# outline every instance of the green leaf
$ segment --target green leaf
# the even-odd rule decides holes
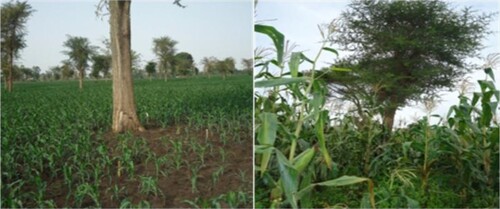
[[[495,78],[492,68],[488,68],[484,69],[484,70],[487,75],[489,75],[490,78],[495,81]]]
[[[255,82],[255,87],[258,88],[267,87],[271,87],[283,85],[287,85],[291,84],[304,82],[310,79],[306,77],[298,77],[296,78],[282,78],[266,80],[259,81]]]
[[[301,58],[306,61],[312,64],[314,64],[314,61],[305,56],[302,52],[301,54]]]
[[[273,146],[276,138],[277,128],[278,130],[278,124],[277,115],[273,113],[264,112],[259,115],[259,117],[262,122],[259,128],[257,136],[257,140],[259,141],[259,145],[266,146]],[[260,171],[261,169],[261,177],[267,169],[271,155],[273,150],[272,149],[262,150],[262,157],[260,167],[261,165]]]
[[[333,163],[331,158],[326,147],[326,145],[324,133],[324,124],[326,120],[324,119],[328,117],[328,112],[329,111],[325,110],[318,115],[318,118],[316,124],[316,136],[318,137],[320,149],[326,164],[329,169],[332,169],[332,165]]]
[[[315,185],[324,186],[342,186],[360,183],[363,182],[368,181],[371,179],[361,177],[351,176],[343,176],[336,179],[331,180],[318,183],[315,183]]]
[[[482,92],[485,92],[487,88],[488,88],[493,91],[497,90],[496,89],[494,83],[491,81],[478,80],[478,82],[481,88]]]
[[[407,201],[407,208],[421,208],[418,201],[415,200],[405,195],[405,197]]]
[[[298,208],[297,200],[295,196],[296,193],[298,189],[298,173],[289,162],[286,158],[280,151],[276,150],[276,153],[278,161],[278,165],[282,182],[283,188],[287,200],[291,205],[293,209]]]
[[[294,158],[293,163],[294,168],[300,173],[307,167],[312,159],[315,153],[315,152],[314,148],[310,148],[304,151]]]
[[[327,47],[323,47],[322,49],[328,51],[329,51],[335,54],[335,55],[339,56],[338,52],[334,49],[332,48]]]
[[[277,54],[277,64],[281,65],[283,61],[284,47],[284,35],[273,27],[271,26],[256,24],[254,27],[254,31],[260,33],[264,34],[271,38],[275,46]]]
[[[300,64],[301,58],[301,54],[303,53],[297,52],[293,52],[290,59],[289,64],[290,74],[291,72],[292,77],[298,77],[299,66]]]
[[[350,72],[353,70],[346,68],[341,68],[333,66],[332,68],[331,66],[331,70],[334,71],[346,72]]]

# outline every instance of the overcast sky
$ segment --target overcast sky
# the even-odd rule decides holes
[[[241,66],[241,58],[251,58],[253,53],[252,35],[253,27],[253,13],[252,0],[215,1],[201,0],[181,0],[187,7],[183,9],[172,4],[173,0],[155,1],[136,0],[131,3],[131,23],[132,49],[140,53],[143,67],[147,61],[155,59],[152,49],[152,39],[163,36],[168,36],[179,42],[177,48],[179,52],[187,52],[193,55],[198,68],[202,68],[199,63],[202,58],[208,56],[214,56],[220,59],[232,56],[237,61],[237,68]],[[68,35],[87,37],[93,45],[103,47],[102,41],[109,36],[109,16],[105,16],[103,19],[96,17],[96,6],[100,0],[80,0],[50,1],[28,0],[29,4],[36,10],[28,20],[26,41],[27,47],[22,50],[18,63],[28,67],[39,66],[44,71],[53,66],[59,65],[61,61],[68,58],[60,52],[65,50],[62,46]]]
[[[285,38],[298,45],[294,51],[304,51],[305,55],[310,58],[314,58],[320,45],[318,42],[322,39],[316,25],[330,22],[331,20],[340,16],[341,11],[345,10],[350,1],[340,1],[336,0],[328,1],[306,1],[260,0],[255,9],[255,21],[265,24],[272,25],[285,35]],[[480,13],[500,12],[500,1],[496,0],[476,0],[474,1],[450,1],[450,3],[455,9],[460,9],[466,6],[470,6]],[[494,33],[488,36],[483,42],[485,48],[479,53],[484,57],[491,53],[500,53],[500,22],[498,14],[489,27]],[[425,115],[421,103],[400,109],[396,115],[395,126],[398,126],[398,121],[405,120],[410,123],[416,118]],[[457,92],[450,92],[442,91],[442,101],[433,113],[445,116],[448,112],[450,106],[458,103]],[[268,37],[260,34],[255,35],[256,42],[255,43],[256,47],[271,47],[272,43]],[[330,65],[327,63],[332,63],[335,56],[330,53],[324,53],[320,59],[318,68]],[[484,74],[481,69],[467,76],[476,87],[478,89],[476,80],[485,78]],[[499,86],[500,72],[498,68],[494,71],[498,78],[496,83],[497,87]],[[482,60],[476,59],[472,61],[478,64],[483,64]],[[303,69],[311,68],[304,62]],[[339,51],[341,57],[347,53]]]

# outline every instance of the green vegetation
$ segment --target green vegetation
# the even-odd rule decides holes
[[[369,208],[464,208],[477,207],[499,208],[499,131],[497,111],[500,94],[493,83],[494,77],[492,68],[483,69],[488,77],[479,81],[480,91],[470,95],[460,94],[460,103],[451,107],[448,115],[444,118],[431,114],[436,103],[432,100],[426,100],[428,115],[409,125],[391,132],[375,116],[382,114],[386,104],[373,105],[373,94],[360,95],[360,106],[342,115],[336,115],[326,109],[327,95],[329,90],[323,78],[332,71],[354,73],[352,69],[333,67],[327,71],[316,71],[316,62],[322,53],[338,53],[327,45],[337,29],[333,23],[319,28],[324,41],[315,59],[309,59],[299,52],[287,52],[284,48],[285,36],[271,26],[255,25],[255,31],[269,36],[274,43],[276,54],[273,58],[257,57],[256,67],[260,68],[255,86],[260,89],[255,96],[256,145],[255,172],[256,187],[255,204],[257,208],[305,207],[310,208],[352,207]],[[313,65],[310,73],[300,73],[300,65],[307,62]],[[429,124],[430,117],[440,117],[440,123]],[[278,69],[279,75],[274,72],[272,68]],[[284,59],[288,54],[290,59]]]
[[[231,193],[242,194],[246,199],[236,198],[235,202],[228,203],[235,207],[251,207],[252,186],[250,174],[243,179],[237,172],[241,170],[251,174],[252,138],[252,80],[250,76],[232,76],[223,81],[221,77],[194,77],[183,79],[172,79],[167,82],[160,80],[136,80],[134,85],[139,119],[147,130],[143,132],[111,133],[112,90],[110,81],[88,81],[85,91],[79,91],[75,81],[35,82],[18,83],[17,91],[12,94],[2,94],[1,103],[1,160],[2,207],[190,207],[185,201],[195,201],[196,197],[208,199]]]
[[[489,32],[488,26],[494,14],[483,14],[476,12],[471,8],[465,8],[459,11],[450,4],[440,0],[413,1],[409,0],[391,1],[353,0],[339,18],[339,24],[342,28],[333,37],[334,42],[340,45],[341,49],[354,52],[334,65],[351,68],[352,72],[335,72],[330,76],[326,77],[328,82],[335,83],[336,93],[343,95],[346,100],[358,101],[362,95],[375,95],[374,100],[377,104],[383,104],[383,123],[388,130],[392,130],[396,110],[415,101],[420,102],[427,97],[438,97],[438,93],[444,89],[452,89],[459,79],[463,78],[473,67],[466,59],[476,55],[483,47],[482,40]]]

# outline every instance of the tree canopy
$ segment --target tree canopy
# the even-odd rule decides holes
[[[339,31],[334,41],[340,45],[341,49],[353,52],[353,54],[342,60],[338,66],[348,67],[352,69],[351,73],[341,72],[332,72],[326,79],[336,84],[334,89],[345,95],[355,92],[363,92],[368,95],[375,95],[376,102],[383,105],[383,123],[391,131],[396,110],[412,101],[420,101],[423,96],[438,96],[437,92],[442,89],[454,87],[455,82],[471,69],[465,58],[475,56],[482,46],[481,41],[488,32],[487,27],[493,14],[475,14],[471,8],[465,8],[459,12],[455,10],[447,3],[438,0],[420,1],[412,1],[408,0],[394,1],[356,0],[341,15]]]

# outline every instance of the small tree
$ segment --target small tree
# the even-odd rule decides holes
[[[99,78],[99,76],[102,71],[103,76],[105,77],[109,75],[109,71],[111,67],[111,57],[107,55],[101,54],[97,54],[93,56],[92,57],[92,69],[91,76],[95,78]]]
[[[455,82],[468,72],[469,66],[466,62],[466,58],[474,56],[481,47],[481,41],[487,32],[487,26],[493,15],[475,15],[469,7],[459,12],[451,9],[449,4],[438,0],[418,1],[412,1],[406,0],[394,1],[356,0],[349,5],[349,9],[342,13],[340,30],[335,42],[340,44],[344,50],[353,51],[352,55],[343,60],[342,65],[352,69],[352,73],[341,76],[330,76],[332,82],[337,84],[338,89],[343,90],[360,89],[371,95],[375,95],[377,103],[383,106],[383,122],[388,131],[392,130],[396,110],[411,101],[419,101],[422,95],[435,96],[440,89],[453,87]]]
[[[186,52],[181,52],[175,55],[175,64],[174,68],[175,68],[177,73],[184,76],[195,74],[194,69],[194,61],[192,55]]]
[[[243,58],[241,61],[241,62],[244,67],[244,69],[243,70],[248,72],[252,72],[253,70],[253,60],[252,58],[246,59]]]
[[[163,73],[165,80],[167,80],[169,68],[171,70],[175,78],[175,71],[173,67],[174,62],[175,58],[174,57],[177,50],[176,50],[175,46],[178,42],[174,40],[167,36],[163,36],[165,37],[161,37],[153,39],[153,51],[156,56],[157,56],[158,60],[158,67],[159,71]]]
[[[145,70],[148,75],[148,76],[151,81],[152,75],[154,75],[156,72],[156,63],[152,61],[150,61],[150,63],[149,61],[145,67]]]
[[[205,66],[203,68],[204,75],[205,74],[207,74],[209,77],[217,71],[217,67],[218,59],[212,56],[213,57],[204,57],[201,61],[201,65]]]
[[[92,56],[95,52],[95,47],[91,45],[88,39],[83,37],[73,37],[68,35],[68,39],[64,42],[63,46],[69,49],[67,51],[63,51],[63,53],[69,56],[69,60],[71,60],[76,68],[79,74],[79,88],[82,89],[83,87],[83,79],[85,76],[85,72],[89,62]]]
[[[217,69],[218,67],[219,72],[221,72],[223,76],[223,79],[226,79],[227,74],[232,74],[236,70],[235,66],[235,62],[234,58],[230,57],[227,58],[223,60],[218,62]]]
[[[31,6],[27,2],[12,1],[2,4],[0,14],[1,12],[1,26],[0,30],[1,38],[1,52],[2,64],[2,72],[8,74],[7,76],[3,75],[6,79],[7,91],[11,93],[13,86],[13,72],[14,62],[15,58],[19,55],[19,51],[25,47],[26,45],[24,37],[27,33],[25,27],[28,18],[34,11]]]

